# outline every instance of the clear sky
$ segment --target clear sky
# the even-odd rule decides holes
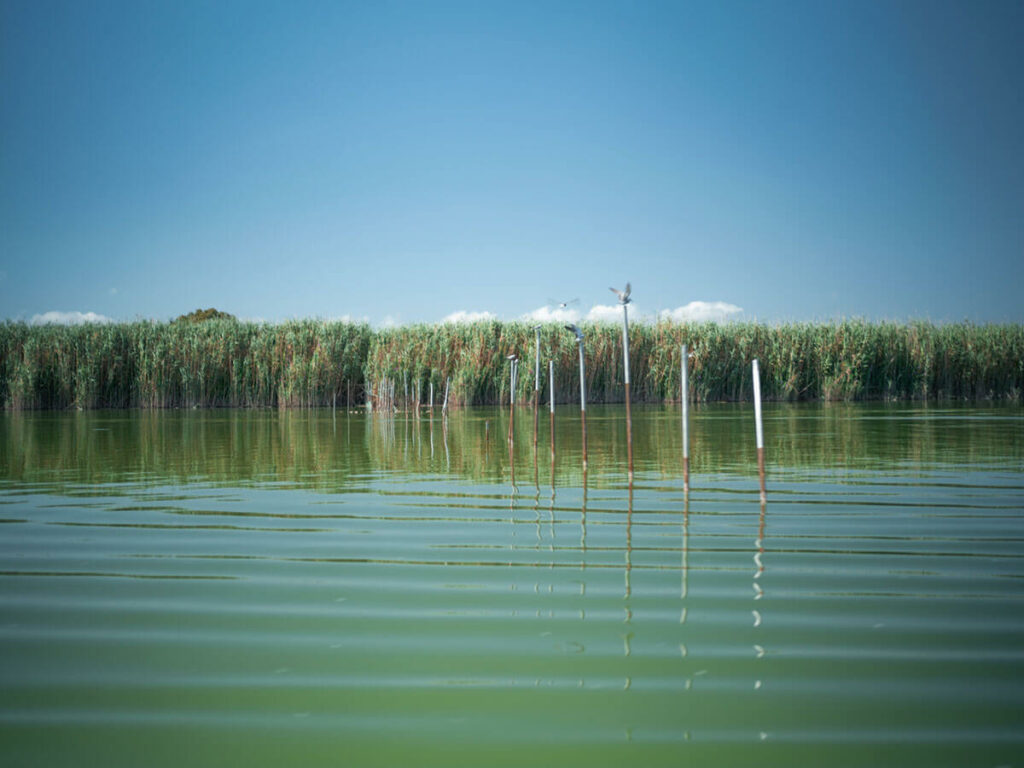
[[[459,311],[518,318],[556,300],[581,299],[568,309],[585,318],[615,301],[607,287],[631,281],[638,314],[731,317],[775,322],[840,319],[1024,322],[1024,1],[856,0],[849,2],[341,2],[0,0],[0,317],[29,320],[47,313],[90,313],[118,320],[164,318],[210,306],[250,319],[305,317],[366,319],[375,325],[439,320]]]

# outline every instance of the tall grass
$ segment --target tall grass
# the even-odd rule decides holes
[[[267,325],[218,320],[194,324],[140,322],[120,325],[32,326],[9,322],[0,327],[0,397],[6,408],[155,408],[205,406],[267,406],[298,407],[330,404],[347,397],[350,386],[354,398],[361,397],[363,385],[362,370],[372,333],[368,325],[306,321]]]
[[[374,331],[364,325],[309,320],[274,325],[216,321],[193,324],[140,322],[116,325],[36,326],[10,322],[0,325],[0,402],[7,409],[55,408],[310,407],[362,402],[377,382],[394,382],[397,404],[403,404],[406,381],[412,397],[418,380],[425,396],[432,382],[438,402],[450,377],[452,405],[507,402],[509,385],[507,354],[517,353],[522,361],[516,398],[530,400],[534,384],[534,332],[528,323],[491,321],[472,324],[421,325]],[[634,397],[641,403],[679,400],[680,344],[687,343],[691,351],[691,396],[698,401],[737,401],[751,396],[750,360],[761,359],[763,397],[774,400],[1022,399],[1024,392],[1024,325],[920,324],[849,322],[825,324],[634,324],[631,328],[631,368]],[[620,326],[613,324],[585,325],[589,402],[620,402],[623,398]],[[555,360],[556,399],[562,403],[578,399],[578,369],[574,336],[553,323],[541,329],[542,386],[546,394],[546,361]]]

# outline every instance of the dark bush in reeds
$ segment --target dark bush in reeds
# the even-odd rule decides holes
[[[215,320],[193,324],[139,322],[126,324],[69,326],[0,324],[0,402],[7,408],[311,407],[362,403],[378,383],[386,382],[398,408],[410,405],[420,381],[424,401],[433,382],[437,406],[450,379],[450,404],[488,404],[507,402],[510,388],[508,354],[517,353],[521,362],[516,398],[530,401],[534,384],[534,331],[526,322],[421,325],[374,331],[364,324],[294,321],[275,325]],[[751,398],[751,359],[761,359],[763,398],[773,400],[1021,399],[1024,392],[1024,325],[920,324],[849,322],[829,324],[633,324],[630,329],[633,397],[639,402],[674,401],[680,398],[680,344],[687,343],[691,351],[691,396],[698,401],[737,401]],[[585,323],[588,402],[622,402],[621,326]],[[552,323],[541,330],[542,398],[547,399],[546,362],[554,359],[557,402],[578,402],[578,364],[574,336]]]

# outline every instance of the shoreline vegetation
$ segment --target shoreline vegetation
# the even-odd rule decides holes
[[[375,330],[366,324],[304,320],[264,324],[215,319],[196,323],[137,322],[116,324],[54,325],[0,324],[0,405],[7,410],[56,409],[237,407],[358,407],[415,407],[417,381],[424,408],[433,383],[435,408],[440,408],[447,384],[449,405],[484,405],[509,402],[508,354],[517,353],[522,365],[515,397],[524,403],[533,401],[535,336],[532,326],[524,321],[420,325]],[[631,384],[634,402],[659,403],[680,400],[680,345],[686,343],[694,355],[690,363],[690,397],[697,402],[749,401],[752,389],[750,360],[760,359],[762,399],[778,401],[941,400],[1021,402],[1024,391],[1024,325],[843,322],[777,325],[750,323],[637,323],[630,327]],[[621,326],[611,323],[582,325],[586,338],[588,403],[623,403]],[[541,401],[547,403],[546,361],[555,362],[556,403],[578,402],[578,374],[575,337],[556,322],[541,326]]]

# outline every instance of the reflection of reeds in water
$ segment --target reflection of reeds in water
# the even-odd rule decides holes
[[[435,428],[431,419],[401,414],[390,420],[356,415],[336,416],[329,409],[318,411],[186,411],[90,412],[63,414],[8,413],[0,415],[0,448],[5,476],[12,480],[59,478],[91,483],[151,478],[162,483],[200,478],[216,482],[276,481],[322,490],[364,480],[370,472],[447,474],[462,481],[505,484],[509,476],[509,451],[488,448],[487,428],[501,436],[507,429],[507,409],[466,409],[450,413],[438,439],[445,443],[431,454]],[[905,465],[986,461],[1020,463],[1024,458],[1024,443],[1014,409],[938,409],[931,407],[840,405],[777,405],[765,407],[767,453],[773,466],[788,470],[851,467],[887,471],[895,461]],[[691,467],[694,488],[701,489],[701,475],[735,475],[753,478],[756,458],[750,436],[750,408],[735,405],[695,406],[691,411]],[[647,482],[680,477],[681,442],[678,407],[636,408],[635,453],[640,480]],[[590,450],[589,482],[597,488],[621,483],[624,450],[619,407],[595,407],[590,414]],[[551,462],[553,479],[560,487],[581,485],[581,452],[578,411],[570,406],[560,409],[555,424],[557,451]],[[517,420],[513,457],[524,468],[533,461],[532,424]]]
[[[450,376],[450,405],[493,404],[506,400],[511,385],[503,373],[504,356],[515,352],[529,365],[537,355],[536,330],[526,323],[485,322],[372,330],[370,326],[309,320],[276,325],[215,321],[194,324],[141,322],[99,326],[32,326],[22,323],[0,323],[0,402],[6,409],[231,406],[309,407],[363,404],[369,390],[367,382],[414,382],[419,402],[422,383],[441,392]],[[630,328],[631,395],[635,403],[677,401],[680,388],[680,346],[686,343],[693,354],[690,388],[694,401],[749,401],[751,394],[750,360],[760,358],[765,401],[933,398],[1020,400],[1024,393],[1024,325],[850,323],[771,325],[751,324],[636,324]],[[585,325],[588,361],[585,384],[590,402],[622,402],[625,395],[621,364],[622,336],[614,324]],[[566,402],[576,390],[574,341],[556,324],[540,329],[539,356],[555,361],[559,401]],[[516,385],[516,400],[528,401],[530,385],[525,379]]]

